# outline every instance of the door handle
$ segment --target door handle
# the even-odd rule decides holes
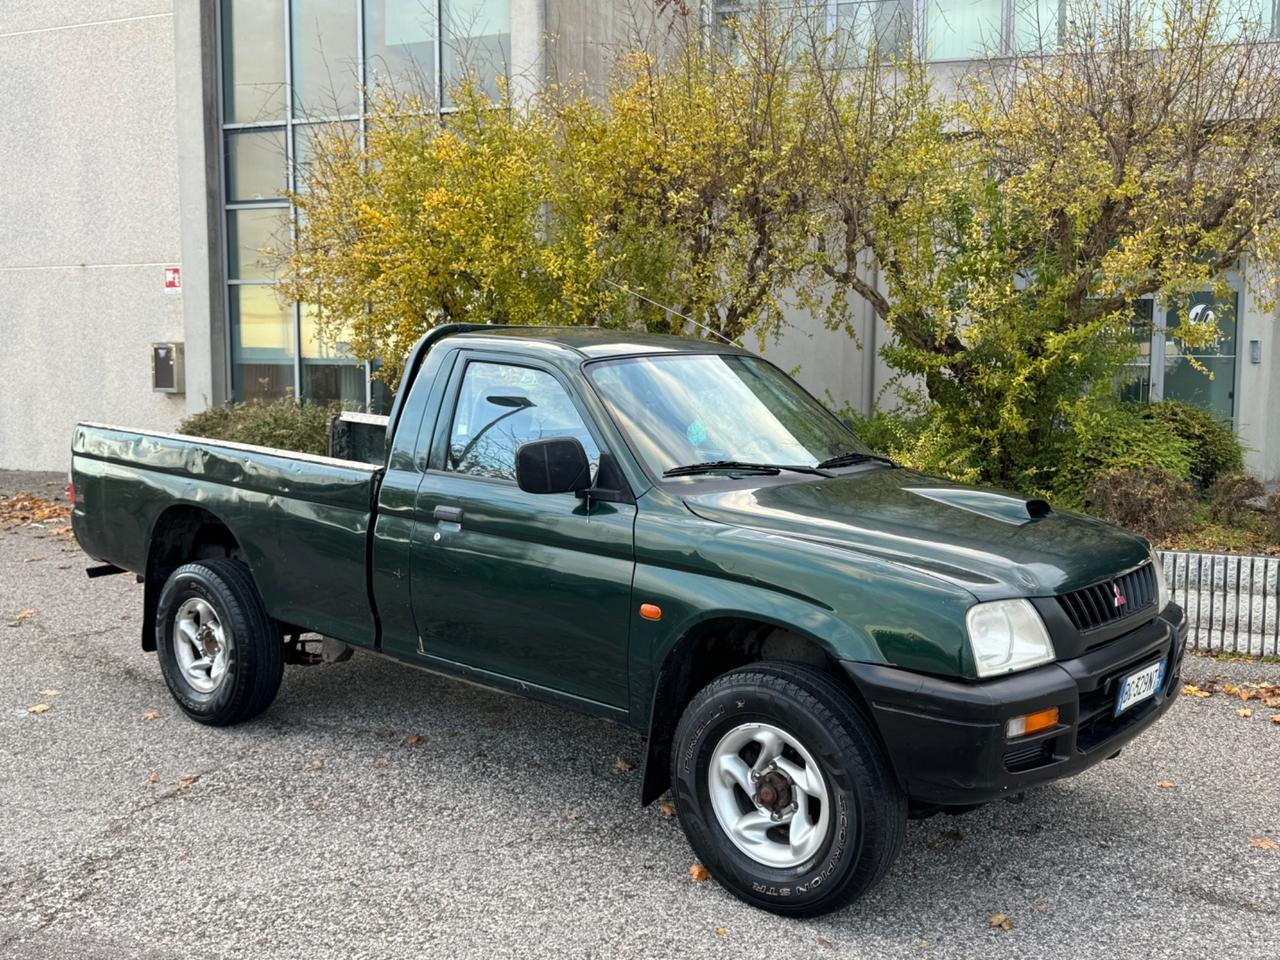
[[[437,505],[434,509],[433,514],[435,520],[460,524],[463,519],[463,508],[454,506]]]

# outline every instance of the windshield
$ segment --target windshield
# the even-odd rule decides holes
[[[590,365],[589,375],[636,452],[655,476],[684,465],[717,461],[811,466],[849,452],[870,452],[848,428],[791,379],[763,360],[741,355],[691,354],[618,359]]]

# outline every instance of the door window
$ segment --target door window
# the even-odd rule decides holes
[[[556,379],[542,370],[509,364],[473,361],[467,365],[459,392],[449,436],[446,469],[480,476],[515,481],[516,448],[530,441],[554,437],[572,437],[581,441],[594,471],[599,459],[599,451],[569,395]]]

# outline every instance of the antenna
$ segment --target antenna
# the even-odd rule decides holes
[[[606,277],[599,278],[605,283],[667,312],[729,344],[745,349],[741,343],[725,336],[718,331],[699,322],[681,313],[671,306],[661,303],[635,291]]]

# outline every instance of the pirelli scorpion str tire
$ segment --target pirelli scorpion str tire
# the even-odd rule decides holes
[[[859,706],[835,680],[818,670],[793,663],[766,661],[737,669],[714,680],[694,697],[679,722],[673,746],[671,779],[680,821],[697,856],[721,885],[746,902],[786,916],[813,916],[840,908],[880,881],[896,858],[904,836],[908,807],[879,741]]]
[[[274,700],[283,676],[283,644],[279,629],[267,612],[247,566],[233,558],[213,558],[187,564],[172,572],[161,593],[156,612],[157,651],[165,681],[174,699],[188,716],[201,723],[224,727],[250,719],[265,710]]]

